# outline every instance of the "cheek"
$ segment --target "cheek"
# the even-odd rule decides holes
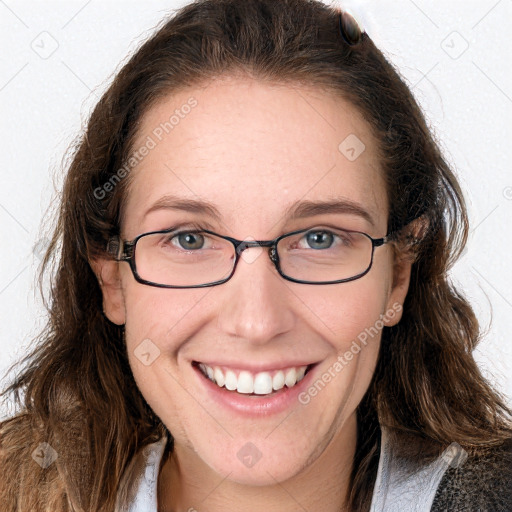
[[[153,410],[160,412],[170,408],[175,412],[175,418],[185,418],[188,414],[182,414],[183,400],[189,395],[183,391],[186,384],[179,373],[179,357],[187,348],[191,339],[214,317],[215,313],[211,307],[206,306],[207,296],[215,288],[195,289],[161,289],[130,282],[125,289],[125,305],[126,313],[125,336],[130,366],[136,383],[144,397]],[[182,430],[181,421],[173,425],[176,432]]]
[[[306,404],[313,416],[317,416],[319,422],[332,422],[333,428],[339,428],[350,414],[355,410],[366,392],[373,376],[378,357],[382,332],[384,325],[382,318],[385,313],[387,294],[381,275],[372,276],[368,275],[358,280],[341,284],[337,289],[333,288],[327,292],[318,293],[319,303],[318,316],[322,321],[317,323],[322,326],[322,334],[330,346],[330,355],[322,366],[322,370],[301,398],[301,403]],[[331,417],[336,410],[334,418]]]
[[[336,403],[344,393],[348,401],[345,405],[350,411],[355,408],[366,391],[372,377],[378,357],[382,332],[384,326],[383,317],[386,313],[388,293],[383,274],[376,272],[355,281],[341,284],[337,289],[333,287],[327,292],[318,292],[318,325],[322,325],[322,334],[331,346],[331,355],[327,361],[322,379],[332,383],[336,392],[330,394],[329,399],[333,401],[332,407],[340,406]]]
[[[194,315],[194,306],[198,306],[203,291],[192,293],[188,290],[159,289],[142,285],[134,285],[126,290],[125,299],[126,313],[125,336],[129,362],[136,384],[149,406],[158,416],[163,417],[167,411],[172,410],[173,421],[167,423],[172,425],[173,435],[186,440],[188,428],[186,420],[189,416],[183,403],[183,385],[176,377],[176,359],[180,348],[191,334],[191,321],[198,315]]]
[[[203,298],[211,289],[161,289],[135,283],[125,290],[126,323],[125,325],[127,341],[131,350],[136,349],[137,344],[146,339],[150,339],[157,343],[160,350],[171,354],[178,349],[180,341],[179,333],[186,329],[192,328],[199,316],[198,312]]]
[[[375,335],[375,330],[381,331],[383,327],[381,319],[386,312],[385,310],[389,293],[385,277],[376,273],[372,275],[369,274],[358,280],[341,284],[325,290],[315,291],[316,296],[309,296],[310,304],[316,304],[315,312],[318,318],[318,324],[323,326],[323,333],[335,350],[343,352],[348,349],[354,340],[364,339],[364,333],[373,332],[373,338],[381,338]]]

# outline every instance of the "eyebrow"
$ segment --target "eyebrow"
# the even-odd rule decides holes
[[[353,201],[346,199],[335,199],[326,201],[310,200],[298,201],[286,209],[284,216],[285,221],[289,220],[305,218],[312,216],[324,214],[346,214],[355,215],[361,217],[374,227],[376,226],[375,222],[370,213],[361,205]],[[165,209],[179,210],[199,214],[206,215],[218,221],[222,221],[222,216],[214,204],[204,200],[186,199],[171,195],[165,195],[159,199],[144,213],[144,217],[154,211]]]

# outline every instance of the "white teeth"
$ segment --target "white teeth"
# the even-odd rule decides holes
[[[262,395],[271,393],[273,390],[273,380],[268,372],[262,372],[257,374],[254,380],[254,393]]]
[[[291,387],[297,382],[297,374],[296,369],[292,368],[286,372],[285,377],[285,382],[286,386],[290,388]]]
[[[285,379],[283,371],[280,370],[274,375],[273,380],[273,389],[275,390],[279,390],[283,388],[285,383]]]
[[[225,377],[221,370],[217,367],[215,367],[214,370],[214,374],[213,376],[215,381],[220,387],[224,386],[225,382]]]
[[[225,385],[226,389],[233,391],[233,390],[237,389],[237,380],[238,380],[235,374],[235,373],[230,370],[228,370],[225,375]]]
[[[247,394],[253,393],[254,383],[252,374],[246,371],[242,371],[239,375],[238,379],[237,392]]]
[[[286,369],[277,371],[272,377],[271,372],[264,371],[253,374],[247,370],[240,371],[238,375],[232,370],[223,371],[218,367],[212,367],[200,362],[199,367],[203,374],[220,387],[225,387],[229,390],[244,394],[266,395],[281,389],[286,385],[289,389],[302,380],[306,372],[307,366]]]

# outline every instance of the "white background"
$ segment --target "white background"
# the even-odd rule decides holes
[[[44,320],[44,312],[35,282],[37,266],[48,236],[42,229],[43,217],[53,197],[57,199],[65,166],[63,159],[66,149],[85,124],[88,114],[120,66],[169,11],[188,2],[154,0],[117,2],[94,0],[51,2],[0,0],[0,109],[0,137],[1,141],[0,164],[0,384],[9,365],[24,354]],[[377,45],[387,54],[411,86],[448,158],[456,170],[467,198],[472,228],[467,250],[452,272],[452,277],[470,299],[486,333],[475,354],[485,373],[512,402],[512,344],[510,340],[510,320],[512,313],[511,225],[512,221],[512,84],[509,60],[512,53],[512,0],[453,1],[398,0],[342,2],[351,7]]]

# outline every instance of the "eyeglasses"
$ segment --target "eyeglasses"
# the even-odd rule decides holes
[[[125,261],[129,263],[135,279],[142,284],[165,288],[191,288],[215,286],[226,282],[233,276],[242,252],[253,247],[269,247],[268,253],[278,272],[284,279],[298,283],[319,285],[341,283],[359,279],[370,271],[373,261],[374,249],[394,240],[396,231],[376,240],[366,233],[338,228],[318,226],[286,233],[270,241],[239,240],[204,229],[169,229],[141,234],[130,242],[114,237],[110,239],[107,250],[118,261]]]

